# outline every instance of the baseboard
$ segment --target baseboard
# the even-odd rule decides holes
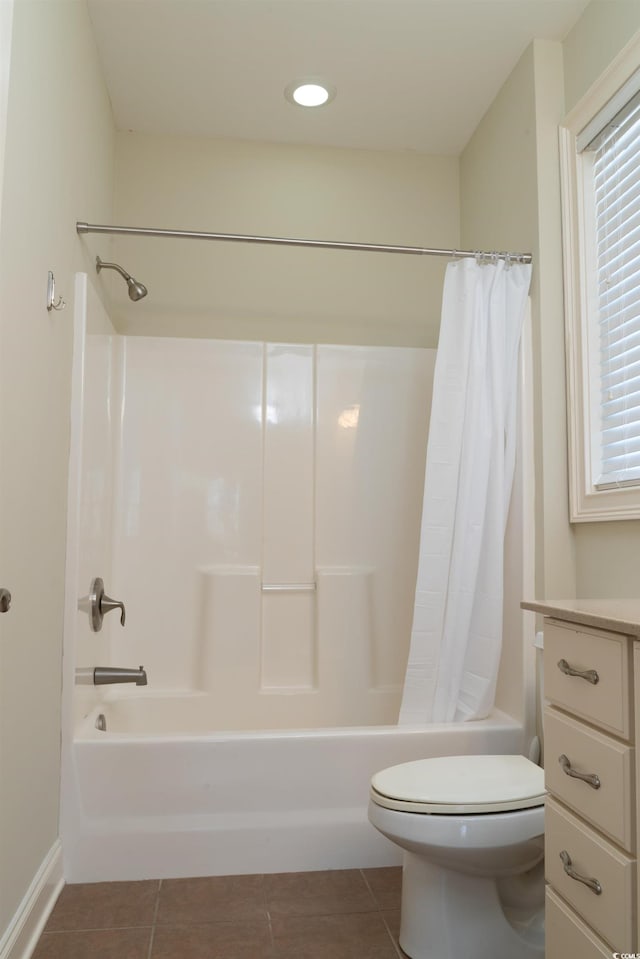
[[[59,838],[53,845],[45,858],[0,942],[0,959],[30,959],[42,931],[64,883],[62,861],[62,847]]]

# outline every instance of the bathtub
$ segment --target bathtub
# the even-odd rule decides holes
[[[63,844],[67,882],[80,882],[295,871],[392,865],[400,862],[400,852],[367,822],[368,784],[373,771],[417,758],[454,754],[519,753],[522,749],[522,725],[497,710],[488,719],[467,724],[414,727],[391,726],[259,731],[212,731],[206,728],[206,706],[201,696],[157,698],[122,698],[104,703],[78,724],[68,756],[70,766],[63,809]],[[106,732],[95,727],[99,712],[105,715]]]

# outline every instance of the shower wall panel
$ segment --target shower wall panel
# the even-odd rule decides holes
[[[127,690],[124,695],[151,696],[161,691],[208,697],[213,729],[279,728],[395,723],[409,641],[434,351],[417,349],[339,347],[134,337],[121,339],[123,396],[116,491],[112,581],[114,594],[127,603],[127,627],[111,629],[114,664],[145,664],[150,679],[147,690]]]
[[[111,624],[108,620],[99,634],[92,632],[86,610],[79,607],[79,600],[87,595],[94,577],[105,577],[107,587],[111,567],[113,483],[115,447],[114,422],[117,418],[119,402],[118,363],[114,351],[119,340],[99,300],[82,273],[76,282],[76,303],[72,410],[73,434],[70,464],[67,566],[66,626],[73,651],[69,658],[76,673],[65,678],[77,690],[72,702],[76,719],[87,714],[102,698],[100,689],[93,686],[93,667],[109,662],[110,648],[109,641]]]
[[[263,344],[152,338],[122,338],[123,388],[119,481],[116,495],[113,590],[127,603],[127,628],[113,634],[113,653],[116,664],[142,663],[147,667],[151,689],[198,689],[202,615],[202,570],[213,565],[236,568],[259,566],[261,550],[263,437],[262,432],[263,381]]]
[[[314,456],[315,436],[315,350],[313,346],[298,346],[267,344],[265,350],[264,395],[264,454],[262,564],[264,581],[285,583],[310,582],[314,577],[314,494],[315,472]]]
[[[262,594],[260,689],[265,695],[316,690],[316,618],[315,591],[310,588],[315,579],[314,540],[315,443],[315,350],[314,346],[267,344],[265,348],[264,401],[264,465],[263,488],[262,582],[267,588]],[[281,587],[267,592],[270,586]],[[289,584],[291,590],[281,589]]]
[[[331,588],[330,570],[349,565],[352,574],[367,578],[371,627],[369,640],[371,684],[377,691],[392,690],[392,702],[404,678],[412,620],[423,492],[426,448],[436,350],[328,346],[322,347],[318,371],[317,503],[317,565],[327,573],[327,589]],[[364,594],[352,591],[353,602],[364,603]]]

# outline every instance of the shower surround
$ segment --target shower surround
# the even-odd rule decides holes
[[[380,767],[425,756],[467,752],[511,752],[520,750],[522,727],[502,713],[468,727],[395,728],[410,635],[434,350],[117,336],[84,274],[77,278],[65,644],[63,767],[63,841],[68,882],[377,865],[396,862],[396,852],[366,824],[367,780]],[[100,633],[92,633],[78,602],[96,575],[126,607],[126,627],[108,616]],[[90,678],[95,665],[138,666],[148,670],[148,687],[94,687]],[[106,718],[106,732],[94,727],[100,713]]]
[[[126,603],[126,627],[107,619],[111,665],[144,664],[150,678],[146,695],[206,696],[210,729],[254,729],[383,724],[395,722],[407,653],[434,350],[302,345],[100,335],[87,337],[85,442],[92,442],[100,416],[99,434],[105,441],[102,468],[94,461],[84,474],[82,537],[100,516],[111,560],[90,574],[104,578],[106,590]]]

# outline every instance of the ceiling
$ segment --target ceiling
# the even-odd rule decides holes
[[[153,134],[209,136],[380,150],[408,150],[447,155],[459,154],[519,57],[533,38],[562,40],[587,5],[587,0],[89,0],[90,13],[118,128]],[[332,103],[312,111],[285,101],[283,89],[296,78],[323,77],[338,88]]]

